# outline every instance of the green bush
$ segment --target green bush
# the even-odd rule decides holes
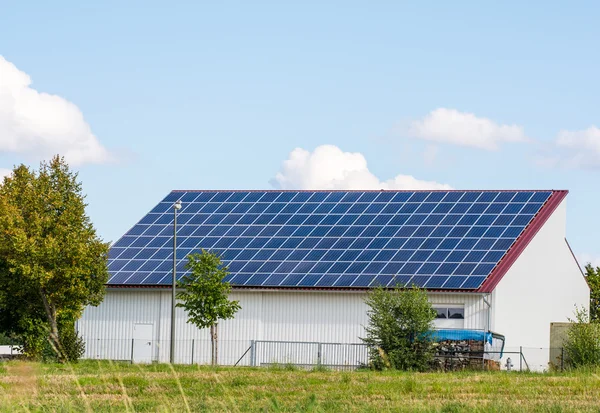
[[[18,344],[18,340],[16,340],[8,335],[4,333],[0,332],[0,345],[16,345]]]
[[[62,331],[61,333],[60,338],[67,361],[72,362],[76,362],[84,355],[85,351],[85,343],[83,339],[74,328],[70,328]]]
[[[429,301],[425,290],[414,287],[404,289],[398,287],[393,290],[385,290],[380,287],[372,290],[368,295],[365,301],[369,308],[368,313],[369,323],[366,327],[367,337],[361,339],[368,345],[370,367],[380,370],[387,368],[403,370],[409,370],[424,371],[428,369],[434,356],[434,348],[430,333],[433,328],[435,313]]]
[[[85,351],[85,344],[83,339],[76,331],[73,325],[68,325],[63,327],[59,331],[60,340],[62,347],[61,351],[64,353],[64,359],[68,362],[77,362],[83,355]],[[60,359],[48,341],[46,341],[44,347],[42,355],[42,360],[46,362],[58,362]]]
[[[577,308],[575,311],[575,320],[569,320],[572,324],[567,333],[567,337],[564,344],[565,361],[567,366],[572,368],[591,367],[595,367],[600,366],[600,322],[590,322],[590,316],[588,312],[585,308]]]

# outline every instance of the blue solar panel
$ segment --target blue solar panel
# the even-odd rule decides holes
[[[231,284],[258,287],[262,286],[309,287],[313,286],[346,287],[392,286],[397,283],[412,284],[433,289],[475,289],[480,286],[551,196],[550,191],[173,191],[112,246],[109,254],[110,284],[169,284],[172,266],[173,202],[181,200],[183,206],[178,215],[178,266],[180,278],[185,274],[186,254],[204,249],[220,252],[231,273]]]

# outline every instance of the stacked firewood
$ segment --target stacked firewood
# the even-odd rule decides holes
[[[481,341],[473,340],[444,340],[436,343],[436,353],[432,365],[432,369],[440,371],[452,371],[468,369],[496,369],[496,366],[490,364],[498,364],[491,360],[484,360],[484,345]]]

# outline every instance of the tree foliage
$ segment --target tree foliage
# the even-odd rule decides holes
[[[188,322],[194,324],[200,329],[210,327],[211,331],[212,351],[212,361],[216,365],[217,357],[217,323],[221,320],[231,319],[241,307],[238,301],[230,301],[228,297],[231,290],[230,283],[223,281],[228,274],[228,268],[223,265],[219,256],[203,249],[202,252],[189,255],[186,267],[190,272],[179,281],[178,286],[183,289],[177,293],[177,298],[182,301],[176,305],[185,309],[188,314]]]
[[[573,368],[588,367],[596,367],[600,366],[600,323],[591,321],[590,315],[585,308],[575,308],[575,320],[568,320],[572,323],[567,332],[567,336],[564,345],[564,354],[567,365]]]
[[[593,267],[589,262],[585,268],[586,278],[588,285],[590,289],[590,317],[591,321],[600,321],[600,267]]]
[[[72,337],[74,333],[74,323],[87,305],[97,305],[102,301],[108,276],[107,263],[108,245],[100,240],[85,211],[86,204],[81,185],[77,180],[77,174],[70,171],[63,158],[56,156],[48,163],[42,162],[37,172],[23,165],[17,166],[0,187],[0,330],[21,338],[26,354],[41,357],[45,345],[49,345],[61,362],[69,359],[66,353],[74,354],[64,346],[61,337]]]
[[[370,363],[373,368],[378,369],[390,368],[402,370],[413,370],[422,371],[428,369],[433,358],[434,352],[433,342],[429,333],[433,328],[435,313],[429,301],[425,291],[416,287],[406,288],[397,287],[391,291],[379,287],[370,291],[365,301],[369,308],[367,312],[370,321],[366,327],[367,337],[361,339],[368,345]]]

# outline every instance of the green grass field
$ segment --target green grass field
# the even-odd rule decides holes
[[[458,412],[462,411],[501,412],[521,412],[526,411],[559,412],[600,411],[600,371],[555,373],[551,374],[487,372],[434,373],[300,371],[283,368],[213,368],[201,366],[135,365],[120,363],[86,361],[72,366],[48,365],[26,362],[0,363],[0,411],[62,412],[79,411],[101,412],[120,411],[148,411],[199,412],[204,411],[309,412],[366,412],[407,411]]]

